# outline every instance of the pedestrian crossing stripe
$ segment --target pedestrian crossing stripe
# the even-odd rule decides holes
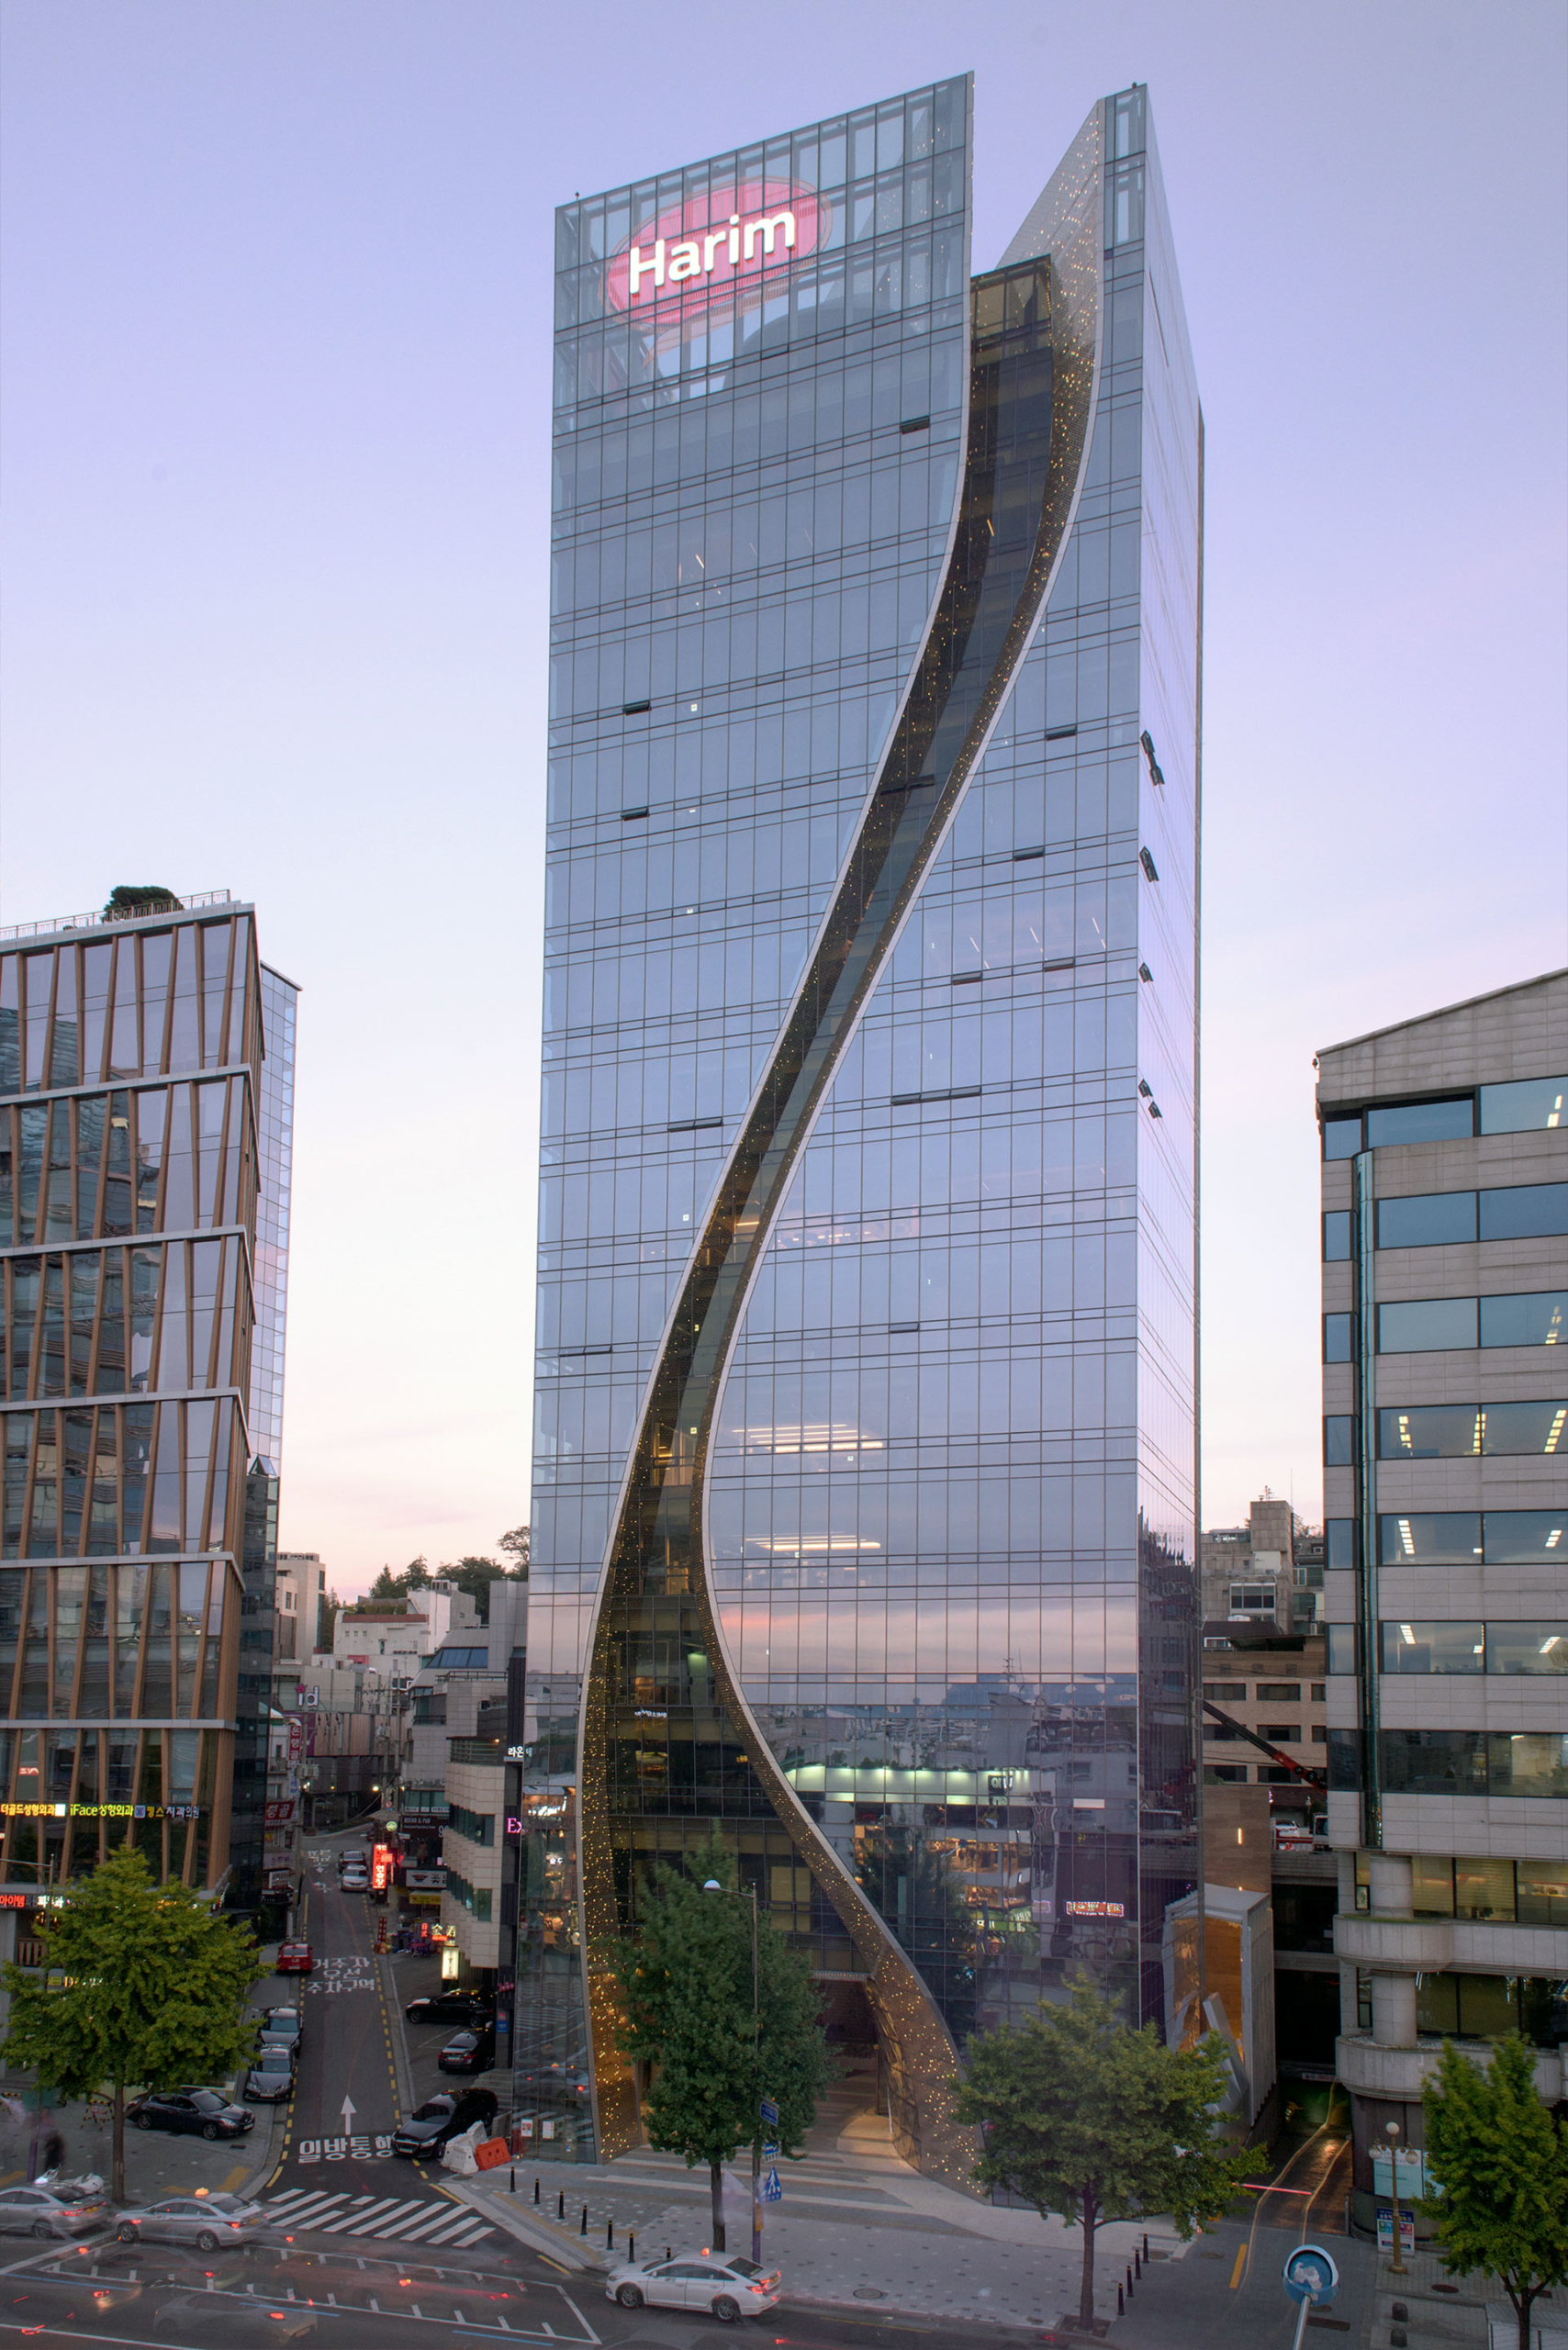
[[[265,2200],[265,2210],[301,2231],[363,2235],[370,2237],[469,2246],[495,2232],[480,2214],[443,2199],[434,2203],[425,2199],[379,2198],[293,2189]]]

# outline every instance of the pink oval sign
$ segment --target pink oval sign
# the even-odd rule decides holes
[[[832,221],[832,205],[813,189],[789,181],[758,179],[719,190],[665,211],[636,228],[607,264],[605,292],[609,308],[647,316],[649,324],[677,324],[700,313],[722,317],[761,302],[773,278],[824,244]]]

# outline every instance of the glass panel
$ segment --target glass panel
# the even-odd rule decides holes
[[[1385,1730],[1381,1734],[1384,1787],[1388,1793],[1432,1793],[1453,1796],[1485,1795],[1488,1785],[1488,1762],[1485,1733],[1450,1730]]]
[[[1528,1346],[1561,1343],[1568,1333],[1568,1290],[1484,1297],[1480,1300],[1480,1342],[1483,1347]]]
[[[1353,1344],[1354,1316],[1349,1314],[1329,1314],[1323,1316],[1324,1335],[1324,1361],[1328,1362],[1349,1362],[1353,1360]]]
[[[1452,1916],[1454,1911],[1453,1863],[1449,1858],[1417,1854],[1412,1857],[1413,1907],[1417,1916]]]
[[[1480,1516],[1469,1513],[1414,1514],[1405,1515],[1385,1514],[1380,1516],[1380,1557],[1383,1564],[1467,1565],[1482,1557]]]
[[[1555,1733],[1492,1733],[1489,1741],[1489,1782],[1492,1792],[1497,1795],[1557,1799],[1568,1798],[1568,1736]]]
[[[1328,1623],[1325,1628],[1328,1673],[1333,1675],[1354,1675],[1359,1668],[1359,1625],[1341,1623]]]
[[[1324,1123],[1324,1158],[1328,1160],[1349,1159],[1356,1156],[1361,1147],[1361,1122],[1359,1115],[1352,1118],[1327,1119]]]
[[[1358,1560],[1357,1522],[1350,1518],[1329,1518],[1325,1523],[1325,1562],[1327,1567],[1338,1570],[1354,1569]]]
[[[1384,1623],[1382,1627],[1382,1668],[1384,1673],[1482,1673],[1484,1659],[1484,1638],[1482,1623],[1442,1621]]]
[[[1513,1920],[1515,1909],[1514,1864],[1511,1858],[1491,1859],[1457,1859],[1453,1865],[1455,1915],[1464,1919]]]
[[[1378,1350],[1383,1354],[1472,1348],[1476,1345],[1476,1301],[1471,1297],[1384,1304],[1378,1306]]]
[[[1568,1093],[1568,1077],[1529,1080],[1480,1088],[1480,1132],[1484,1135],[1528,1131],[1558,1127],[1563,1123],[1564,1098]]]
[[[1568,1235],[1568,1182],[1518,1186],[1484,1191],[1480,1193],[1479,1237],[1484,1240]]]
[[[1502,1975],[1465,1975],[1455,1976],[1458,1994],[1458,2025],[1461,2037],[1495,2041],[1518,2029],[1518,1998],[1514,1979]]]
[[[1471,1096],[1457,1099],[1412,1103],[1383,1108],[1369,1108],[1366,1113],[1367,1144],[1371,1148],[1469,1136],[1473,1133],[1473,1104]]]
[[[1407,1460],[1474,1457],[1483,1450],[1483,1415],[1475,1405],[1463,1404],[1418,1407],[1380,1407],[1377,1416],[1379,1458]]]
[[[1555,1862],[1520,1859],[1516,1862],[1516,1908],[1518,1923],[1568,1927],[1568,1860]]]
[[[1568,1617],[1555,1625],[1551,1622],[1492,1622],[1486,1628],[1486,1668],[1489,1673],[1542,1675],[1568,1673]]]
[[[1348,1261],[1351,1255],[1351,1216],[1350,1211],[1331,1211],[1323,1215],[1323,1254],[1325,1261]]]
[[[1350,1415],[1326,1416],[1324,1422],[1324,1460],[1326,1465],[1352,1465],[1354,1459],[1354,1420]]]
[[[1473,1240],[1476,1237],[1476,1196],[1473,1191],[1380,1199],[1377,1203],[1377,1246],[1381,1248],[1428,1246]]]
[[[1547,1511],[1488,1511],[1484,1519],[1484,1556],[1488,1562],[1526,1562],[1540,1560],[1568,1561],[1568,1505]]]

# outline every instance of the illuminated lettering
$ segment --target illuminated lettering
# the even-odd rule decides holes
[[[651,260],[644,260],[640,247],[634,243],[629,248],[629,285],[631,294],[634,298],[643,276],[651,274],[655,286],[664,286],[666,273],[666,239],[658,238],[655,242]]]
[[[764,255],[770,255],[774,248],[775,232],[781,229],[786,249],[793,249],[796,241],[796,224],[794,212],[786,210],[767,218],[748,222],[745,229],[745,256],[749,261],[753,256],[756,238],[760,234],[763,240]]]
[[[698,244],[694,241],[678,242],[670,252],[668,275],[671,283],[677,283],[699,274],[702,265]]]
[[[733,266],[739,263],[739,230],[740,216],[733,213],[730,217],[728,245],[729,259]]]
[[[711,273],[714,265],[714,254],[717,249],[726,242],[727,231],[721,230],[703,236],[703,270]]]

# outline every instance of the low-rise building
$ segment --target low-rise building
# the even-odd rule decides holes
[[[1306,1527],[1290,1505],[1265,1488],[1263,1495],[1251,1504],[1247,1525],[1205,1530],[1201,1544],[1202,1612],[1205,1619],[1271,1621],[1281,1629],[1310,1630],[1321,1614],[1324,1557],[1322,1529]]]
[[[1327,1738],[1326,1647],[1321,1633],[1280,1631],[1268,1617],[1257,1621],[1207,1620],[1203,1635],[1204,1762],[1205,1785],[1254,1785],[1267,1787],[1277,1821],[1321,1825],[1325,1813]],[[1250,1731],[1289,1760],[1273,1761],[1242,1734]],[[1317,1774],[1316,1785],[1300,1777],[1289,1763]]]

